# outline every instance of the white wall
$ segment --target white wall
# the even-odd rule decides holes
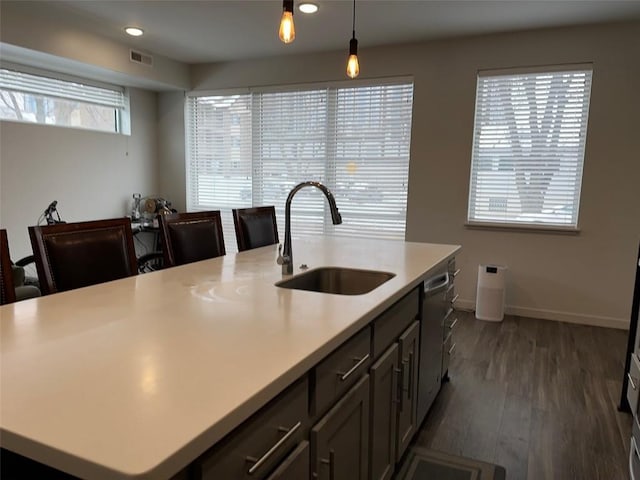
[[[105,28],[95,18],[89,17],[82,28],[70,22],[63,9],[47,9],[46,4],[31,2],[0,2],[0,57],[4,60],[77,75],[86,78],[152,90],[187,89],[190,83],[187,65],[154,53],[152,67],[131,62],[129,57],[131,48],[137,49],[135,39],[129,39],[130,43],[114,41],[98,33]]]
[[[185,123],[184,108],[185,92],[164,92],[159,96],[158,111],[158,135],[162,145],[159,157],[160,187],[160,193],[172,201],[172,206],[179,211],[186,211],[185,180],[185,146],[184,127]]]
[[[413,45],[370,49],[360,45],[361,78],[413,75],[415,82],[414,108],[406,239],[412,241],[462,244],[463,251],[457,260],[462,272],[457,282],[461,305],[471,307],[474,303],[478,263],[495,263],[509,265],[508,311],[528,316],[623,327],[628,323],[637,248],[640,237],[640,160],[640,89],[636,80],[640,77],[640,23],[629,23],[491,35]],[[593,62],[594,72],[580,214],[580,233],[574,236],[540,233],[491,230],[473,230],[465,227],[474,111],[476,72],[481,69]],[[324,81],[344,79],[346,51],[330,53],[197,66],[191,72],[194,89],[200,90]],[[161,137],[161,161],[173,177],[177,169],[184,169],[184,155],[164,156],[169,147],[184,144],[182,133],[176,128],[174,134]],[[181,122],[182,98],[162,95],[165,112],[176,111],[175,124]],[[172,182],[161,173],[163,183]]]
[[[159,186],[157,162],[157,95],[153,92],[131,89],[131,136],[60,127],[1,121],[0,126],[0,225],[8,230],[11,257],[15,260],[32,253],[26,227],[36,224],[39,216],[53,199],[58,200],[58,209],[64,221],[77,221],[118,217],[128,214],[132,193],[152,194],[157,193]]]

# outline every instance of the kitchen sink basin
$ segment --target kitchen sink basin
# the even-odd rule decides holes
[[[358,295],[367,293],[371,291],[395,276],[395,274],[389,272],[333,267],[323,267],[316,269],[310,270],[295,276],[289,279],[278,282],[274,285],[283,288],[303,290],[326,293],[345,295]]]

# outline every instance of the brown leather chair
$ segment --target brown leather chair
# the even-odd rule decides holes
[[[133,241],[130,219],[125,218],[28,227],[37,270],[43,294],[55,293],[137,275],[137,263]]]
[[[274,206],[265,206],[260,207],[237,209],[232,209],[238,250],[243,251],[268,245],[277,244],[279,240]]]
[[[0,232],[0,305],[16,302],[16,294],[13,280],[12,267],[9,252],[7,233],[5,229],[1,229]]]
[[[226,255],[220,211],[205,211],[205,212],[179,213],[160,215],[160,228],[164,251],[165,267],[170,267]]]

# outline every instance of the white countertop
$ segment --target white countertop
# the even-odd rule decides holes
[[[454,256],[459,246],[382,241],[322,238],[293,240],[294,265],[305,263],[311,268],[334,266],[384,270],[397,276],[365,295],[348,296],[284,289],[273,285],[282,279],[276,245],[0,307],[0,446],[84,478],[164,478],[178,472],[422,280],[430,269]]]

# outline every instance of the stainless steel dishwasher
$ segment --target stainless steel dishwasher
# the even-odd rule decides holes
[[[443,326],[445,318],[450,314],[450,302],[446,296],[451,282],[448,266],[444,265],[432,276],[424,282],[424,288],[422,318],[420,333],[420,360],[418,394],[417,417],[418,426],[422,423],[428,411],[436,397],[440,389],[442,377],[443,347]]]

